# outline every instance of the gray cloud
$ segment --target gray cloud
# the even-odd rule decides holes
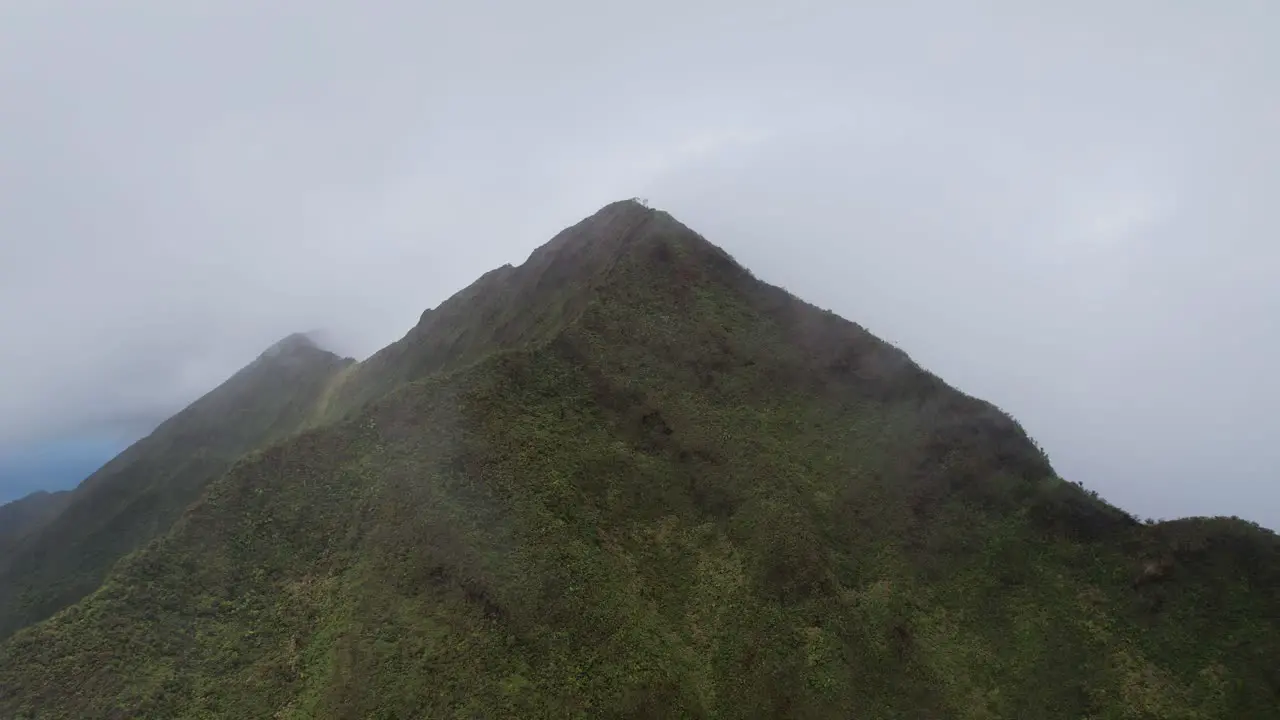
[[[162,417],[198,396],[289,331],[324,326],[342,351],[360,357],[403,334],[420,313],[489,268],[521,259],[558,229],[619,196],[644,195],[724,246],[763,277],[868,326],[955,384],[1012,411],[1048,449],[1059,469],[1141,515],[1236,514],[1280,527],[1274,408],[1280,389],[1263,371],[1276,363],[1280,214],[1267,201],[1280,191],[1279,104],[1280,12],[1272,3],[896,3],[879,10],[831,1],[744,6],[728,2],[469,4],[463,9],[408,3],[121,2],[95,5],[52,0],[44,3],[0,2],[0,445],[5,448]]]

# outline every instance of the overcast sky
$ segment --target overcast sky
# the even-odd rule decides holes
[[[958,387],[1010,410],[1048,450],[1058,470],[1142,517],[1232,513],[1280,528],[1280,380],[1280,203],[1280,7],[1273,2],[892,2],[728,2],[333,2],[0,0],[0,501],[43,483],[35,456],[64,458],[47,485],[70,485],[65,459],[77,443],[103,455],[206,391],[288,332],[324,327],[336,350],[361,358],[403,334],[422,312],[497,264],[519,261],[558,230],[613,200],[638,195],[678,216],[766,279],[870,328]]]

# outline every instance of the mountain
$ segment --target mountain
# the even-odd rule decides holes
[[[54,492],[38,491],[6,504],[0,506],[0,556],[8,552],[11,547],[23,537],[53,519],[64,509],[71,494],[66,491]]]
[[[436,308],[425,311],[418,324],[404,338],[383,349],[345,375],[321,413],[331,421],[409,381],[465,366],[497,351],[513,349],[550,339],[586,308],[618,259],[621,247],[650,217],[638,203],[626,201],[609,204],[585,221],[566,229],[536,251],[519,267],[506,265],[486,274]]]
[[[210,480],[225,472],[236,459],[256,448],[266,446],[301,428],[328,385],[350,362],[318,348],[306,336],[292,335],[278,342],[241,371],[173,417],[84,480],[75,490],[40,501],[48,510],[44,521],[9,543],[0,542],[0,637],[8,636],[20,627],[46,618],[95,590],[117,560],[167,531],[184,509],[193,502]]]
[[[0,718],[806,717],[943,718],[1263,718],[1280,708],[1280,538],[1240,519],[1200,518],[1146,525],[1055,474],[1044,454],[1006,413],[954,389],[860,327],[756,279],[723,251],[666,214],[626,201],[608,206],[535,251],[524,265],[496,270],[431,312],[397,344],[336,374],[316,401],[308,427],[240,460],[207,486],[166,533],[117,564],[96,593],[0,644]]]

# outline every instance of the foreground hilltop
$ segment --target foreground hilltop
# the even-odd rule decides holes
[[[0,645],[0,717],[83,718],[657,717],[1272,718],[1280,704],[1280,546],[1275,535],[1238,520],[1199,518],[1147,526],[1056,475],[1042,452],[1006,413],[950,387],[865,330],[758,280],[721,250],[664,212],[617,202],[559,235],[518,267],[500,267],[427,314],[404,338],[366,361],[327,374],[297,433],[268,443],[213,480],[165,534],[119,563],[95,593]]]

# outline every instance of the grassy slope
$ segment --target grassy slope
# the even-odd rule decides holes
[[[581,312],[617,258],[622,245],[649,217],[649,212],[638,203],[625,201],[611,204],[561,232],[537,250],[519,267],[505,266],[489,272],[435,308],[424,312],[418,324],[404,337],[352,368],[318,411],[319,425],[339,418],[407,382],[461,367],[496,351],[515,348],[550,338]]]
[[[291,337],[181,412],[101,468],[67,496],[62,512],[9,546],[0,556],[0,639],[29,623],[42,620],[95,590],[116,560],[165,532],[210,480],[221,474],[243,453],[280,439],[297,430],[329,379],[348,362],[299,338]]]
[[[353,419],[300,436],[243,460],[179,521],[172,532],[128,559],[94,596],[0,646],[0,717],[109,718],[114,707],[138,717],[389,718],[418,717],[1272,717],[1277,706],[1277,545],[1275,536],[1233,520],[1191,520],[1146,527],[1056,477],[1016,425],[988,405],[955,392],[858,328],[762,285],[671,221],[657,215],[611,273],[610,284],[572,325],[527,349],[493,354],[470,366],[402,387]]]
[[[301,336],[288,337],[235,377],[171,419],[95,473],[62,504],[71,510],[45,531],[28,538],[38,525],[26,524],[10,538],[0,532],[0,639],[27,624],[45,618],[96,588],[114,561],[166,530],[211,479],[223,473],[238,456],[300,430],[335,421],[404,382],[471,362],[491,351],[546,338],[579,311],[630,229],[647,216],[636,203],[622,202],[609,205],[539,248],[521,268],[498,268],[433,310],[404,338],[362,363],[352,363],[317,349]],[[305,363],[264,362],[282,349]]]

